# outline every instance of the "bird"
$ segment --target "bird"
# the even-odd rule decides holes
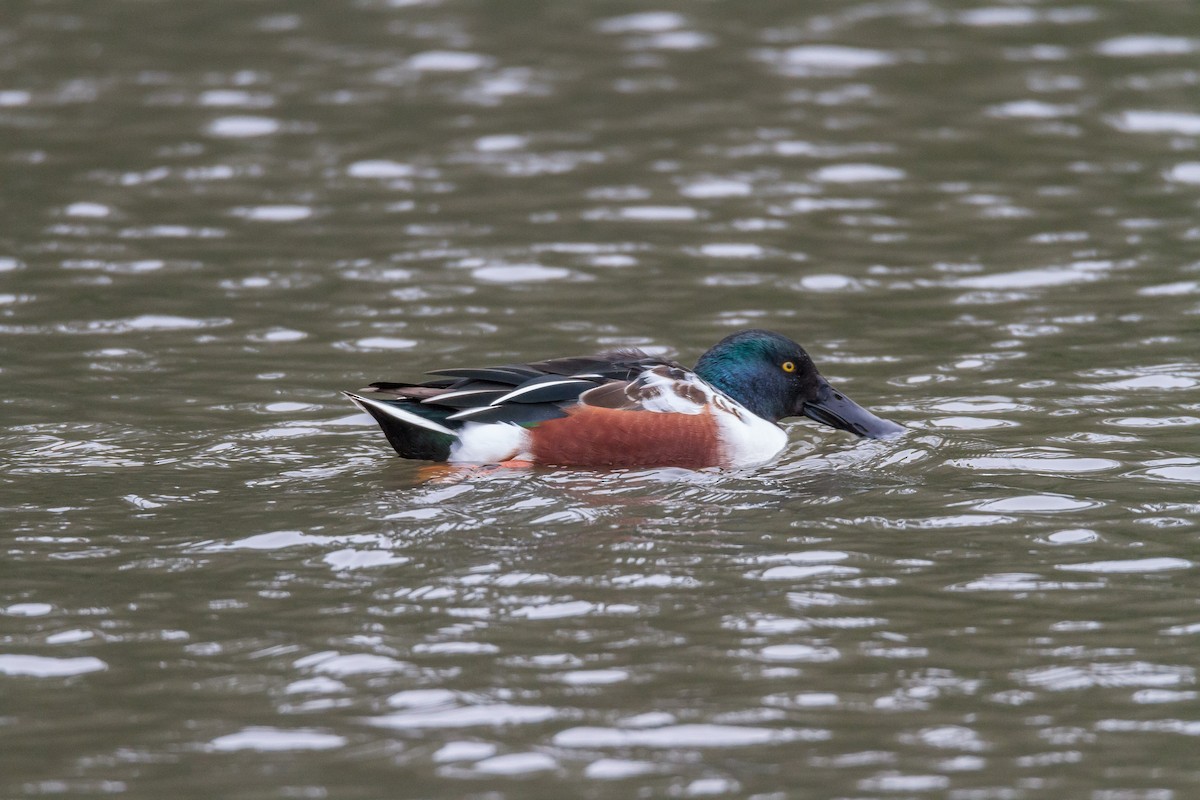
[[[875,415],[834,388],[818,371],[807,351],[788,337],[764,329],[733,332],[706,351],[690,370],[673,361],[630,348],[609,350],[592,355],[488,367],[435,369],[426,373],[439,377],[421,383],[379,382],[345,395],[379,424],[389,443],[404,458],[464,465],[523,464],[578,468],[741,468],[767,463],[784,449],[789,436],[777,423],[787,417],[804,416],[828,426],[874,440],[899,436],[906,428]]]

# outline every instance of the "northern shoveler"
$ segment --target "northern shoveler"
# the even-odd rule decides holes
[[[476,464],[522,461],[548,465],[586,467],[739,467],[764,462],[783,450],[788,437],[777,423],[783,418],[801,415],[862,437],[883,438],[901,434],[905,429],[866,410],[835,389],[820,375],[805,349],[784,336],[766,330],[745,330],[726,337],[702,355],[693,370],[635,349],[614,350],[593,355],[495,367],[433,370],[439,379],[421,383],[379,382],[346,396],[375,419],[398,454],[406,458]]]

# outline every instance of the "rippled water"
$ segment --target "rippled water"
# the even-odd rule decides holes
[[[3,583],[0,592],[0,796],[265,797],[728,797],[1182,800],[1200,792],[1197,685],[1200,374],[1200,26],[1191,3],[764,2],[751,4],[483,4],[397,0],[317,5],[60,1],[24,4],[0,20],[0,331],[4,332]],[[772,466],[746,472],[494,470],[455,475],[394,458],[379,432],[336,391],[456,363],[485,364],[635,345],[690,361],[722,335],[746,325],[779,329],[806,344],[826,374],[863,404],[913,428],[903,439],[868,443],[803,422],[788,424],[792,444]]]

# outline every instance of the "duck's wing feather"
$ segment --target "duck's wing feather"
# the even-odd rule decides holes
[[[516,385],[533,378],[539,377],[543,372],[531,366],[523,365],[508,365],[504,366],[476,368],[452,368],[428,371],[430,374],[481,382],[487,382],[506,385]]]
[[[635,380],[649,369],[675,365],[637,350],[621,350],[589,356],[554,359],[525,365],[528,369],[536,371],[536,375],[518,383],[499,396],[480,396],[478,402],[466,405],[449,417],[453,422],[509,423],[532,426],[540,422],[565,416],[567,409],[579,403],[582,395],[610,384],[623,384]],[[440,397],[435,396],[423,402],[440,403]]]
[[[635,348],[627,348],[608,351],[592,355],[558,358],[527,364],[529,368],[536,369],[544,374],[566,376],[588,376],[610,380],[627,380],[649,367],[670,362]]]
[[[429,373],[440,377],[421,383],[376,382],[363,391],[376,399],[402,407],[417,404],[426,407],[421,416],[436,416],[441,424],[459,426],[467,422],[494,423],[502,422],[528,426],[565,415],[565,409],[575,405],[584,393],[610,383],[630,383],[650,369],[665,367],[682,370],[678,365],[635,349],[622,349],[586,356],[559,358],[530,363],[485,367],[440,369]]]
[[[643,370],[630,380],[608,382],[586,391],[579,396],[579,405],[609,409],[668,413],[699,414],[711,404],[717,392],[691,371],[672,363],[660,363]]]
[[[347,394],[376,419],[400,456],[445,461],[462,437],[474,435],[468,423],[501,423],[539,429],[542,423],[571,417],[570,437],[589,439],[589,431],[607,442],[615,430],[619,442],[646,432],[670,430],[672,439],[714,404],[722,406],[733,402],[679,364],[634,350],[619,350],[589,356],[562,358],[527,364],[439,370],[435,379],[420,383],[378,382],[357,394]],[[662,425],[651,420],[660,416]]]

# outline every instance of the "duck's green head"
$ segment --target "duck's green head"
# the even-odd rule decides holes
[[[771,331],[752,329],[735,333],[720,341],[701,356],[694,370],[700,378],[727,394],[758,416],[774,422],[786,417],[805,416],[832,427],[870,438],[882,438],[897,435],[905,430],[901,425],[878,417],[855,403],[832,387],[820,374],[804,349],[791,339]]]

